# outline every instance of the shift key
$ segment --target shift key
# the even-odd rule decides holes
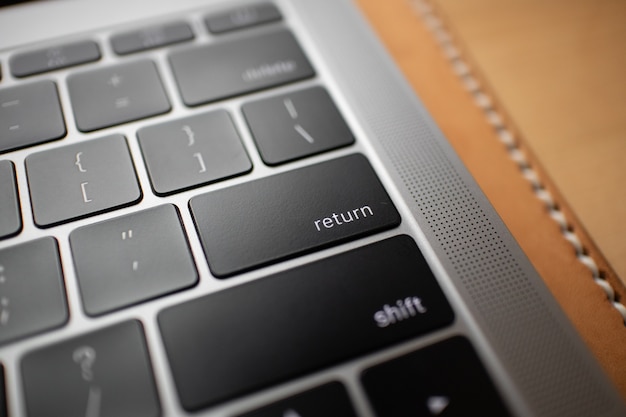
[[[190,202],[191,211],[212,273],[218,277],[225,277],[257,267],[269,264],[301,254],[394,227],[400,224],[400,216],[369,163],[363,155],[355,154],[193,197]]]
[[[453,322],[454,314],[415,242],[407,235],[389,239],[184,303],[164,310],[157,316],[167,355],[181,404],[187,411],[195,411],[335,364],[443,327]]]

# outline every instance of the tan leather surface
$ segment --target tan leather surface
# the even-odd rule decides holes
[[[626,0],[431,0],[462,41],[465,53],[471,55],[473,63],[497,92],[498,100],[514,118],[528,145],[537,157],[622,281],[626,283],[626,192],[626,167],[623,162],[626,151],[626,46]]]
[[[593,282],[590,270],[576,258],[574,248],[562,235],[558,225],[549,215],[544,203],[536,197],[530,184],[524,177],[471,95],[465,89],[431,33],[427,29],[407,0],[356,0],[407,78],[525,252],[601,364],[626,399],[626,328],[619,313],[613,307],[602,290]],[[604,259],[565,204],[544,171],[525,147],[521,137],[520,148],[524,151],[546,187],[551,192],[587,251],[624,300],[626,292]],[[505,116],[507,125],[514,130],[513,123]],[[503,115],[505,111],[496,103],[496,107]]]

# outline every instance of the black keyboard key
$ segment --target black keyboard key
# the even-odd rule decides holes
[[[59,416],[96,417],[158,417],[161,413],[148,352],[141,323],[135,321],[129,321],[29,353],[24,358],[21,365],[26,409],[29,417]]]
[[[240,417],[323,417],[327,416],[338,417],[357,417],[349,398],[346,390],[342,384],[338,382],[332,382],[305,392],[277,402],[262,408],[239,416]]]
[[[189,106],[193,106],[221,99],[267,88],[311,77],[315,72],[293,36],[287,29],[274,32],[192,48],[174,52],[170,56],[171,65],[184,102]]]
[[[84,132],[91,131],[168,112],[171,108],[155,64],[151,61],[146,60],[117,65],[91,71],[74,74],[68,77],[68,87],[76,120],[77,127]]]
[[[122,55],[133,53],[155,48],[191,40],[195,37],[189,25],[184,22],[174,22],[166,24],[157,25],[127,32],[116,35],[111,38],[111,42],[113,49],[117,54]]]
[[[0,153],[7,151],[61,138],[65,136],[66,132],[65,125],[56,86],[52,81],[39,81],[39,82],[8,88],[0,90]]]
[[[61,326],[67,321],[68,315],[63,278],[56,241],[52,237],[47,237],[0,250],[0,345],[13,340]]]
[[[206,26],[210,32],[216,34],[255,26],[281,20],[282,17],[278,9],[272,3],[260,3],[240,7],[217,14],[209,16],[205,19]]]
[[[364,156],[356,154],[201,195],[191,199],[190,206],[211,270],[217,277],[224,277],[249,269],[274,262],[322,247],[340,243],[361,236],[397,226],[400,222],[400,216],[367,160]]]
[[[79,228],[70,234],[70,239],[76,271],[85,310],[89,315],[98,315],[185,288],[195,284],[197,280],[197,275],[180,222],[177,210],[171,205],[164,205],[136,213]]]
[[[444,326],[452,322],[453,313],[423,257],[410,237],[402,236],[377,243],[188,302],[165,310],[159,314],[158,319],[166,351],[182,405],[187,410],[195,410],[263,388]]]
[[[378,417],[464,417],[469,416],[502,417],[510,415],[470,343],[464,337],[455,337],[366,370],[363,375],[362,381]]]
[[[46,227],[74,219],[98,213],[134,203],[142,197],[125,138],[119,134],[29,155],[25,160],[35,223],[39,226]]]
[[[101,56],[99,47],[94,41],[87,40],[82,41],[14,55],[10,60],[11,73],[16,77],[23,77],[91,62],[99,60]]]
[[[0,239],[12,236],[16,234],[21,230],[22,226],[19,201],[18,197],[15,173],[13,163],[7,160],[0,160]]]
[[[274,165],[348,145],[353,143],[354,139],[350,131],[326,90],[320,87],[308,89],[245,104],[242,109],[256,144],[265,163]]]
[[[228,112],[220,110],[176,120],[140,129],[137,134],[153,188],[156,194],[163,195],[245,173],[253,168]]]

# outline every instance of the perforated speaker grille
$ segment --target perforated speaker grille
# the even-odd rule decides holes
[[[435,139],[426,129],[396,120],[391,127],[383,122],[375,128],[388,155],[414,202],[413,211],[428,227],[455,272],[454,277],[459,279],[494,340],[500,344],[499,349],[506,364],[541,416],[578,416],[601,415],[601,411],[607,404],[602,392],[592,382],[592,375],[585,366],[571,366],[580,362],[577,358],[578,354],[532,285],[523,269],[506,245],[492,221],[441,150],[433,143]],[[565,380],[571,386],[566,394],[560,388]]]
[[[608,398],[579,349],[572,342],[533,286],[528,274],[533,273],[526,261],[522,265],[511,248],[512,241],[501,237],[508,233],[486,201],[471,184],[471,178],[457,162],[447,145],[440,142],[426,115],[416,110],[416,104],[388,74],[389,67],[382,66],[378,55],[360,56],[351,67],[349,52],[362,41],[361,34],[347,34],[341,39],[335,39],[328,51],[341,66],[336,66],[343,71],[340,81],[350,92],[351,101],[358,104],[358,114],[383,149],[393,168],[389,172],[401,180],[400,192],[409,192],[412,200],[411,210],[441,258],[442,262],[467,298],[468,306],[478,312],[478,319],[502,360],[536,414],[543,416],[599,416],[607,412]],[[568,384],[569,389],[563,391],[562,384]]]

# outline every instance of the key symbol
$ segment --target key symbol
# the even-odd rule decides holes
[[[295,120],[298,116],[297,110],[296,110],[294,105],[291,99],[287,98],[283,102],[291,118]]]
[[[8,324],[9,318],[9,300],[7,297],[4,297],[0,298],[0,325],[4,326]]]
[[[63,54],[61,48],[53,48],[48,50],[46,54],[48,59],[47,65],[49,68],[53,68],[63,66],[67,61],[66,57]]]
[[[117,87],[121,84],[122,80],[122,76],[121,78],[118,74],[113,74],[107,83],[113,87]]]
[[[450,398],[443,396],[432,396],[427,399],[426,405],[430,412],[434,416],[438,416],[442,414],[445,409],[449,406],[450,402]]]
[[[232,22],[236,25],[245,25],[255,21],[258,15],[256,10],[252,8],[243,8],[231,13],[230,18]]]
[[[81,186],[81,190],[84,203],[88,203],[93,201],[87,196],[86,186],[88,185],[88,182],[83,182],[79,185]]]
[[[198,173],[202,173],[206,172],[206,167],[201,153],[194,153],[193,156],[197,159],[200,166],[200,171],[199,169]]]
[[[4,284],[6,281],[6,276],[5,278],[4,273],[5,270],[4,266],[0,264],[0,284]]]
[[[291,119],[296,120],[298,117],[298,113],[291,99],[287,98],[282,101],[285,107],[291,118]],[[313,144],[314,142],[314,138],[299,124],[294,124],[294,128],[298,134],[304,138],[308,143]]]
[[[101,399],[101,392],[100,388],[96,386],[91,386],[89,392],[85,417],[100,417]]]
[[[91,383],[94,378],[93,366],[96,360],[96,350],[90,346],[82,346],[73,351],[72,355],[73,361],[80,366],[81,372],[81,376],[85,382]],[[88,417],[97,417],[100,415],[101,401],[101,391],[99,387],[91,384],[89,391],[85,416]]]
[[[83,152],[78,152],[76,155],[76,159],[75,164],[80,172],[83,173],[87,172],[87,170],[82,167],[81,158]]]
[[[96,359],[96,352],[92,347],[88,346],[83,346],[78,348],[74,351],[72,356],[75,363],[79,365],[81,369],[81,375],[84,380],[88,382],[93,380],[93,365]]]
[[[14,100],[7,101],[1,103],[1,108],[8,108],[12,107],[19,106],[20,102],[17,98]],[[8,127],[8,131],[12,132],[16,131],[20,129],[20,125],[18,124],[13,124]]]
[[[303,127],[298,124],[297,123],[294,127],[294,128],[298,134],[299,133],[308,143],[312,144],[314,143],[314,139]]]
[[[16,100],[12,100],[5,102],[4,101],[1,105],[2,108],[6,108],[10,107],[17,106],[21,103],[20,102],[17,98]]]
[[[165,38],[165,34],[161,28],[152,29],[143,31],[140,35],[142,41],[143,47],[148,47],[157,46],[164,42]]]
[[[130,99],[127,97],[124,97],[116,99],[114,104],[116,109],[118,109],[127,108],[130,104]]]
[[[183,132],[187,135],[188,141],[188,147],[190,147],[194,145],[195,143],[195,133],[191,128],[190,126],[186,125],[185,124],[182,128]]]
[[[130,229],[127,231],[122,232],[122,240],[129,240],[133,238],[133,231],[134,230]],[[133,271],[137,271],[138,270],[139,262],[135,260],[132,263],[132,269]]]

